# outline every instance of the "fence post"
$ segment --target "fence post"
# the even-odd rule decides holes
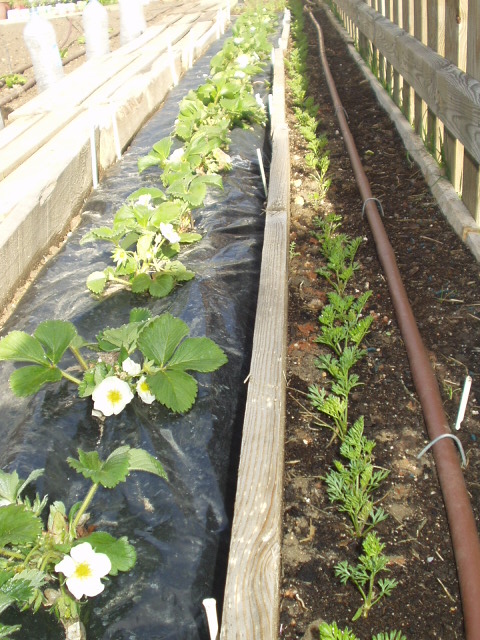
[[[403,0],[402,7],[402,23],[404,31],[413,35],[413,29],[414,11],[413,0]],[[408,83],[404,81],[402,91],[402,109],[406,118],[411,124],[413,121],[413,110],[412,97],[413,91]]]
[[[423,44],[427,44],[427,10],[426,3],[422,2],[415,2],[414,9],[414,37]],[[414,102],[414,127],[416,132],[425,142],[426,134],[426,128],[425,124],[426,118],[426,104],[417,93],[415,93]]]
[[[445,4],[445,58],[461,69],[465,71],[466,43],[466,6],[467,0],[451,0]],[[449,131],[445,127],[445,137],[444,144],[446,164],[449,177],[457,193],[461,193],[462,189],[462,181],[463,147]]]
[[[467,39],[468,44],[467,53],[466,69],[467,73],[477,80],[480,80],[480,8],[479,3],[475,0],[470,0],[468,8],[468,16]],[[464,203],[478,224],[480,224],[480,171],[479,164],[465,151],[464,162],[463,199]]]

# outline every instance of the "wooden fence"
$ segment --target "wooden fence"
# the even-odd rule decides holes
[[[421,137],[432,155],[445,166],[446,174],[477,224],[480,222],[480,0],[330,0],[330,4],[343,23],[362,55],[369,63],[379,79]]]

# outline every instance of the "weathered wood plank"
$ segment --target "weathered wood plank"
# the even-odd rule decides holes
[[[393,73],[393,99],[396,105],[400,107],[400,97],[402,89],[403,84],[403,80],[400,74],[392,63]],[[401,0],[393,0],[392,20],[395,26],[401,28]]]
[[[472,78],[463,73],[455,65],[451,65],[438,71],[436,78],[437,90],[437,104],[436,115],[443,121],[450,131],[465,147],[476,161],[480,163],[480,81]]]
[[[274,131],[280,126],[284,126],[286,120],[285,109],[285,78],[283,52],[281,49],[276,49],[274,56],[274,78],[272,92],[271,134],[273,135]]]
[[[289,230],[289,194],[290,172],[288,129],[285,125],[276,127],[273,139],[272,160],[259,291],[247,398],[227,577],[225,589],[221,636],[221,640],[246,639],[276,640],[278,636],[280,560],[282,511],[285,408],[285,383],[287,307],[287,265]]]
[[[100,59],[87,61],[72,74],[67,75],[54,87],[43,92],[8,116],[10,121],[29,115],[55,110],[62,110],[76,106],[86,100],[95,90],[101,90],[105,83],[123,73],[128,73],[128,67],[135,64],[137,60],[143,60],[142,52],[148,49],[150,43],[163,44],[157,54],[166,49],[168,36],[165,32],[166,28],[179,22],[178,16],[169,16],[165,24],[150,28],[144,34],[127,45]],[[178,39],[184,35],[188,27],[182,26],[178,35]],[[196,14],[197,19],[200,14]]]
[[[467,151],[464,156],[463,195],[463,200],[466,206],[478,224],[480,224],[480,169],[479,162],[474,160]],[[479,2],[471,2],[469,5],[468,22],[468,40],[469,44],[467,54],[467,73],[477,80],[480,80],[480,6]]]
[[[465,70],[466,61],[465,56],[466,52],[464,48],[462,23],[463,0],[451,0],[445,4],[445,58],[458,68]],[[446,122],[444,138],[444,150],[448,173],[453,184],[457,192],[461,192],[461,186],[463,162],[463,151],[453,130],[451,130],[450,124]]]

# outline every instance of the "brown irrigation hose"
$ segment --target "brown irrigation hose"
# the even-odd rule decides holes
[[[342,133],[361,195],[380,261],[386,277],[400,330],[406,347],[414,382],[421,404],[429,437],[431,441],[444,434],[450,433],[438,385],[418,329],[395,258],[393,250],[389,241],[367,178],[346,119],[345,112],[338,95],[326,56],[322,31],[311,11],[306,9],[318,33],[320,57]],[[467,640],[480,640],[480,544],[474,517],[454,443],[450,438],[442,438],[432,448],[445,505],[456,562],[462,602],[465,630]]]

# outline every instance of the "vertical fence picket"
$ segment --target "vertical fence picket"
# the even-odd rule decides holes
[[[415,2],[414,7],[414,37],[423,44],[427,44],[427,6],[425,2]],[[425,126],[427,108],[425,103],[419,95],[415,93],[414,102],[414,127],[417,134],[425,140],[425,134],[426,124]]]
[[[467,49],[466,70],[469,75],[480,81],[480,3],[476,0],[470,0],[468,8]],[[480,223],[480,170],[479,163],[474,160],[469,153],[465,151],[464,160],[463,201],[466,206],[479,225]]]
[[[393,98],[396,105],[401,108],[402,104],[401,101],[401,97],[403,84],[403,80],[399,72],[394,68],[393,73]],[[393,0],[392,18],[394,23],[400,27],[402,27],[403,22],[402,19],[402,0]]]
[[[465,3],[461,0],[450,0],[445,3],[445,58],[461,69],[462,59],[460,42],[461,8]],[[457,140],[453,134],[446,127],[445,131],[444,148],[448,175],[457,193],[461,193],[462,189],[462,179],[463,147]]]
[[[405,116],[411,124],[413,121],[413,98],[412,100],[413,91],[409,84],[404,81],[402,91],[402,109]],[[414,18],[413,5],[413,0],[403,0],[402,7],[402,23],[404,31],[413,35],[413,22]]]
[[[438,0],[427,0],[427,45],[442,56],[444,55],[444,35],[445,7],[444,3],[439,3]],[[441,122],[429,107],[427,112],[426,135],[426,146],[432,154],[438,161],[441,157],[441,144],[443,140],[443,126]]]
[[[386,59],[386,68],[385,83],[388,91],[391,94],[393,90],[393,68],[390,62]],[[392,0],[386,0],[385,5],[385,17],[391,21],[393,16],[393,4]]]
[[[378,76],[380,81],[384,86],[386,81],[386,60],[384,56],[378,51]],[[384,0],[377,0],[375,8],[381,15],[385,16],[385,11]]]

